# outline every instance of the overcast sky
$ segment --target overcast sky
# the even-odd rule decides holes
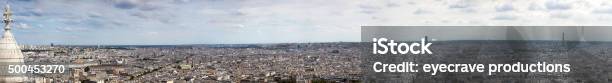
[[[608,0],[482,0],[368,0],[361,1],[357,0],[25,0],[13,0],[9,1],[3,0],[1,4],[10,4],[15,15],[14,34],[20,44],[47,44],[51,43],[62,44],[223,44],[246,43],[280,43],[315,42],[360,41],[360,26],[445,26],[462,25],[479,26],[483,25],[490,26],[502,25],[507,26],[511,25],[524,26],[562,26],[566,25],[577,26],[603,26],[612,24],[612,1]]]

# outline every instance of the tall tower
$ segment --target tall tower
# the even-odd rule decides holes
[[[10,18],[12,14],[9,8],[10,8],[9,5],[6,5],[3,15],[4,31],[4,32],[0,40],[0,63],[5,65],[2,66],[6,66],[5,67],[0,67],[4,69],[0,69],[2,75],[0,75],[0,82],[23,82],[26,78],[21,75],[12,74],[8,74],[6,70],[9,68],[4,68],[7,67],[9,63],[14,65],[17,64],[23,64],[24,62],[24,57],[19,46],[17,44],[11,32],[10,24],[14,21]]]

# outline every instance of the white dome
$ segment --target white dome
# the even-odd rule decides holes
[[[3,15],[4,17],[3,21],[5,25],[4,26],[4,30],[5,30],[0,40],[0,65],[4,65],[1,67],[0,71],[8,71],[5,67],[9,64],[23,64],[23,59],[24,57],[11,32],[10,25],[13,22],[11,18],[10,19],[11,14],[8,4],[6,7]],[[0,73],[0,74],[5,75],[9,75],[11,76],[6,76],[0,77],[0,82],[4,82],[2,83],[9,82],[11,83],[16,82],[24,82],[24,76],[12,74],[2,73]]]

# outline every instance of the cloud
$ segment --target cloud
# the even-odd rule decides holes
[[[24,23],[17,23],[17,25],[15,25],[15,28],[20,29],[29,29],[33,28],[29,25]]]
[[[154,36],[158,36],[160,33],[159,32],[151,31],[152,32],[147,32],[146,35]]]
[[[89,31],[89,29],[85,28],[70,27],[58,27],[57,30],[63,32],[80,32]]]
[[[548,10],[567,10],[572,8],[572,5],[570,3],[566,3],[556,0],[550,0],[546,2],[545,5]]]
[[[367,5],[363,4],[365,5],[359,5],[359,8],[362,10],[359,12],[366,14],[371,14],[375,13],[379,10],[383,8],[380,7],[378,7],[371,5]]]
[[[447,6],[452,9],[458,8],[459,9],[463,8],[467,8],[471,7],[471,5],[463,3],[456,3],[458,4],[454,4]]]
[[[118,8],[125,9],[131,9],[137,7],[137,6],[144,1],[136,0],[115,0],[114,6]]]
[[[568,19],[569,18],[573,15],[569,14],[559,13],[555,13],[550,15],[552,16],[550,17],[555,18]]]
[[[510,11],[514,10],[514,6],[513,8],[512,4],[503,4],[494,8],[497,10],[495,11],[499,12],[503,12]]]
[[[43,14],[42,15],[41,11],[32,10],[30,11],[22,12],[14,13],[14,15],[25,16],[42,16]]]
[[[279,1],[271,0],[30,0],[10,2],[15,13],[15,21],[25,24],[33,31],[39,31],[35,34],[28,33],[28,35],[39,37],[47,36],[46,34],[54,34],[54,39],[40,39],[44,40],[60,40],[71,35],[81,35],[80,39],[64,39],[87,44],[96,44],[105,43],[92,40],[107,41],[111,44],[139,44],[146,40],[148,44],[204,43],[273,43],[306,42],[359,41],[360,26],[400,26],[404,25],[415,26],[428,25],[445,26],[464,25],[473,26],[518,25],[522,26],[569,25],[610,25],[609,21],[601,20],[612,20],[610,4],[612,1],[592,0],[571,0],[563,1],[541,0],[517,1],[481,1],[459,0],[421,0],[417,1],[389,0],[362,0],[358,1],[350,0],[283,0]],[[153,32],[160,34],[150,39],[147,34]],[[166,40],[171,38],[177,41]],[[15,24],[16,28],[21,24]]]
[[[596,9],[592,11],[593,13],[608,14],[612,14],[612,6],[606,6],[608,7],[600,8]]]
[[[491,19],[495,20],[515,20],[518,18],[516,16],[510,15],[498,15],[500,16],[496,16]]]
[[[459,10],[465,13],[472,13],[477,11],[474,9],[476,5],[473,4],[475,3],[464,1],[457,1],[459,2],[454,2],[450,4],[452,5],[448,5],[448,9],[449,9],[453,10],[451,9]]]
[[[424,10],[421,9],[418,9],[412,13],[418,15],[423,14],[429,14],[433,12]]]

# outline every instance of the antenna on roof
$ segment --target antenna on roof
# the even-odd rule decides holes
[[[565,41],[565,34],[566,33],[562,32],[562,36],[561,41]]]
[[[584,26],[581,26],[581,32],[580,37],[580,41],[584,42],[585,41],[586,41],[584,37],[585,37],[584,34],[585,34],[584,30]]]

